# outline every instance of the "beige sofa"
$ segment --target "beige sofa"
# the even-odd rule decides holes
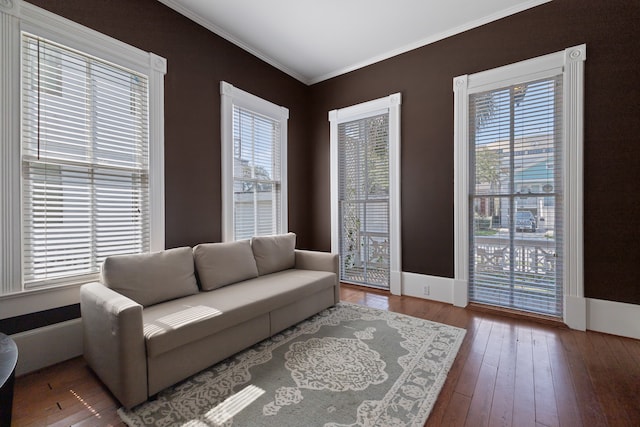
[[[123,405],[129,408],[143,402],[163,389],[339,302],[338,255],[321,252],[296,250],[294,233],[284,235],[263,237],[238,242],[202,244],[192,248],[177,248],[149,254],[108,257],[103,266],[101,283],[89,283],[81,287],[81,306],[84,336],[84,356],[91,367]]]

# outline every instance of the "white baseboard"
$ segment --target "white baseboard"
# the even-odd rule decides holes
[[[12,335],[11,336],[18,348],[18,361],[16,369],[16,375],[22,375],[79,356],[83,354],[82,331],[82,323],[80,318]]]
[[[402,272],[402,291],[403,295],[411,296],[453,304],[453,293],[454,279],[406,272]]]
[[[568,297],[565,306],[567,325],[573,329],[582,330],[589,330],[636,339],[640,339],[640,305],[579,297]],[[402,294],[410,296],[452,304],[456,303],[455,279],[406,272],[402,272]],[[463,296],[457,295],[459,302],[463,300]],[[457,287],[463,289],[462,285]]]
[[[590,330],[637,339],[640,339],[640,305],[630,304],[611,301],[587,298],[586,304],[587,318],[587,329]]]

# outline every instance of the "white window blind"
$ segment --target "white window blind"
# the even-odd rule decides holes
[[[25,288],[83,279],[98,272],[101,261],[108,255],[145,252],[149,250],[149,178],[148,87],[147,77],[30,34],[22,33],[22,177],[23,199],[23,278]]]
[[[233,110],[233,190],[234,240],[245,239],[255,236],[277,234],[287,231],[281,229],[281,198],[282,180],[281,167],[281,126],[280,121],[234,105]]]
[[[563,174],[562,75],[469,95],[469,152],[470,172],[469,217],[470,242],[469,297],[472,301],[561,317],[563,305],[563,222]]]
[[[384,113],[338,124],[338,188],[340,225],[339,230],[342,281],[363,284],[388,289],[390,281],[390,263],[389,150],[389,113]]]

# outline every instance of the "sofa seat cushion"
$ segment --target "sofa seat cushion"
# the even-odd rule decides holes
[[[258,310],[262,312],[269,312],[285,306],[315,294],[325,289],[334,287],[337,279],[335,273],[329,272],[308,270],[290,269],[259,277],[240,284],[246,286],[246,292],[249,292],[252,300],[252,305]]]
[[[304,298],[335,285],[337,279],[335,273],[327,272],[291,269],[237,283],[208,292],[204,292],[177,300],[156,305],[143,310],[144,333],[148,357],[154,357],[178,347],[213,334]]]

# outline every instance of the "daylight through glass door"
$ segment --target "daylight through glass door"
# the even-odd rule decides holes
[[[343,123],[338,125],[340,240],[341,281],[389,289],[390,274],[389,227],[389,115],[387,113]]]
[[[469,296],[471,301],[553,316],[562,317],[563,300],[562,271],[562,209],[563,205],[562,182],[562,77],[551,78],[470,95],[470,184],[469,241],[470,279]]]

